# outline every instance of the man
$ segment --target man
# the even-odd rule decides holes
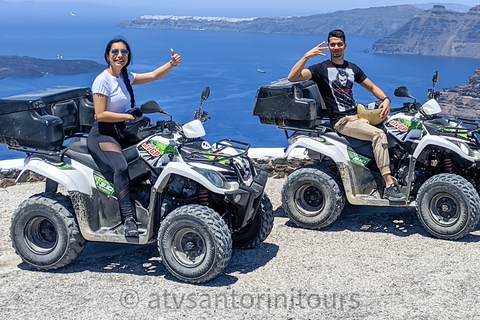
[[[365,141],[371,141],[376,163],[385,181],[386,188],[383,197],[391,201],[405,201],[406,197],[402,194],[392,178],[389,166],[390,162],[388,150],[388,141],[384,131],[372,125],[366,120],[358,117],[357,108],[352,91],[354,82],[358,83],[382,102],[379,107],[383,109],[380,116],[385,119],[390,111],[390,98],[377,86],[370,80],[358,66],[345,60],[344,55],[347,45],[344,32],[338,29],[331,31],[328,35],[328,45],[324,47],[325,41],[308,51],[293,67],[288,76],[289,82],[302,81],[311,79],[316,82],[325,101],[332,125],[338,133]],[[330,59],[318,64],[305,68],[306,63],[312,58],[318,56],[326,56],[324,50],[330,50]]]

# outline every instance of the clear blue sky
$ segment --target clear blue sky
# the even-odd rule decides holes
[[[146,14],[150,13],[155,14],[192,15],[224,16],[235,17],[272,16],[284,16],[293,15],[302,16],[327,12],[357,8],[362,8],[406,4],[433,3],[435,1],[409,0],[368,0],[364,1],[354,0],[331,1],[321,0],[221,0],[32,0],[38,2],[86,3],[101,4],[123,7],[135,7],[136,11],[141,8],[144,8]],[[480,3],[480,0],[462,0],[452,1],[446,0],[438,2],[463,4],[471,7]],[[23,2],[26,0],[5,0],[11,2]]]

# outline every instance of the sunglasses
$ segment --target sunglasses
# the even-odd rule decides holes
[[[129,55],[129,51],[126,49],[119,50],[117,49],[113,49],[112,51],[111,49],[111,54],[116,55],[118,55],[120,53],[124,56],[125,56]]]

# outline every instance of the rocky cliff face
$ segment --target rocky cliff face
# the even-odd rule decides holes
[[[442,108],[442,113],[447,114],[480,118],[480,68],[478,68],[470,78],[465,86],[459,86],[442,90],[439,102]]]
[[[445,9],[443,6],[437,5],[430,9],[415,17],[409,22],[390,35],[376,42],[373,46],[373,52],[377,53],[394,54],[407,54],[460,57],[480,58],[480,5],[475,6],[467,12],[463,13]]]
[[[168,29],[224,31],[269,33],[304,34],[327,34],[331,29],[342,28],[348,36],[358,36],[383,37],[395,31],[424,10],[407,4],[398,6],[375,7],[364,9],[358,9],[300,17],[290,17],[270,18],[264,17],[241,19],[210,17],[200,17],[186,16],[182,17],[172,16],[146,15],[122,22],[117,26],[127,28],[145,28]]]

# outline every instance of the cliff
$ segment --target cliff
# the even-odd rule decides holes
[[[442,113],[446,114],[480,118],[480,69],[479,67],[469,79],[466,85],[443,89],[439,101],[442,108]]]
[[[398,54],[406,54],[459,57],[480,58],[480,4],[465,13],[445,9],[443,6],[437,5],[430,9],[415,17],[409,22],[388,36],[374,43],[373,48],[373,53]]]
[[[408,5],[396,6],[376,7],[365,9],[358,9],[300,17],[286,17],[272,18],[262,17],[241,19],[214,17],[177,16],[155,15],[146,15],[122,22],[117,26],[124,28],[146,28],[192,30],[226,31],[237,32],[274,33],[299,34],[327,34],[331,29],[342,28],[347,35],[358,36],[380,37],[388,35],[398,29],[418,14],[423,13],[422,9]]]
[[[0,78],[11,77],[41,77],[47,74],[70,75],[102,71],[106,67],[93,61],[85,60],[65,60],[61,59],[53,60],[41,59],[29,57],[9,56],[0,56]]]

